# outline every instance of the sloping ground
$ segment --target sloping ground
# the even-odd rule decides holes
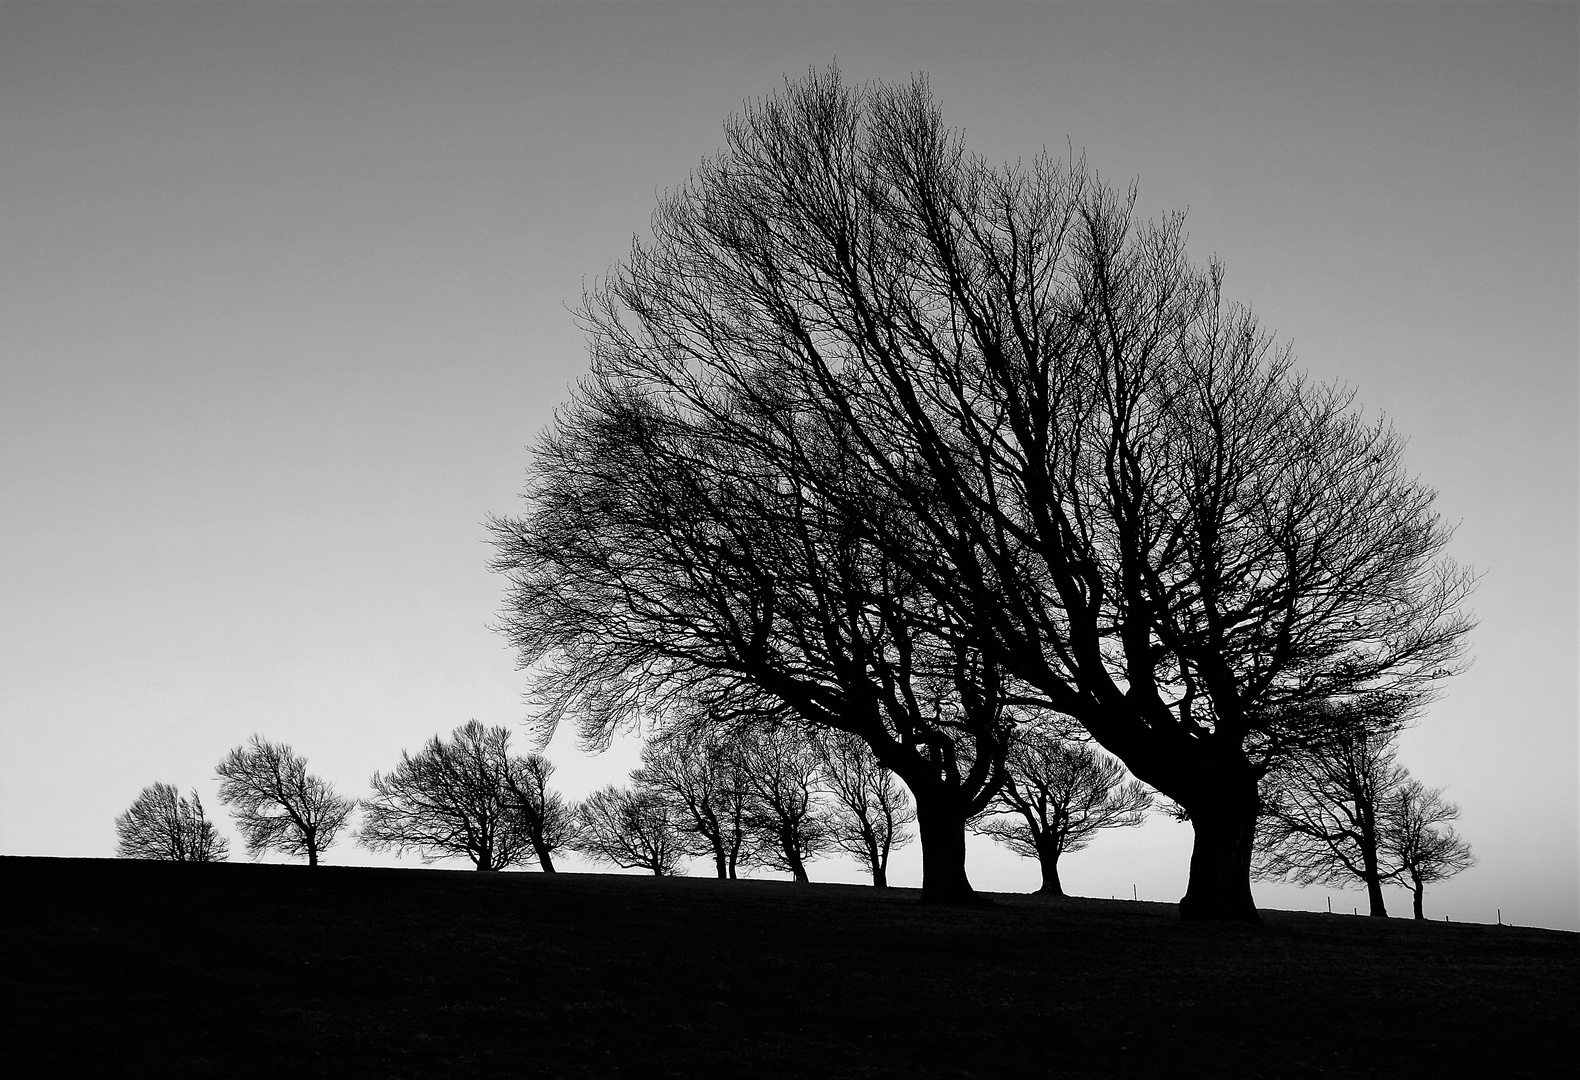
[[[6,1033],[0,1049],[8,1076],[418,1077],[485,1074],[556,1077],[1280,1077],[1502,1077],[1543,1075],[1573,1059],[1580,1030],[1580,934],[1268,911],[1264,928],[1180,925],[1172,905],[1004,896],[989,910],[920,908],[911,890],[686,879],[230,864],[200,866],[107,860],[1,858],[0,885],[12,911],[0,932]]]

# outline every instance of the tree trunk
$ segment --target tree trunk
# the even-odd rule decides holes
[[[864,826],[862,838],[866,849],[868,864],[872,874],[874,887],[887,887],[885,854],[881,849],[876,833],[870,826]]]
[[[316,846],[310,844],[307,851],[308,857],[308,863],[310,867],[316,867],[318,864],[318,852]]]
[[[1423,902],[1424,882],[1419,878],[1413,878],[1413,915],[1416,920],[1424,920]]]
[[[1057,865],[1061,852],[1053,844],[1038,844],[1038,857],[1042,875],[1042,883],[1037,894],[1062,897],[1066,895],[1062,887]]]
[[[978,895],[970,884],[965,867],[966,845],[965,816],[948,795],[928,792],[912,787],[923,859],[922,903],[976,905],[989,902]]]
[[[1388,917],[1382,892],[1380,879],[1374,873],[1369,875],[1366,883],[1368,894],[1370,916],[1384,918]]]
[[[809,883],[809,877],[796,846],[793,842],[783,842],[781,846],[786,858],[786,862],[794,881],[798,883]]]
[[[722,840],[713,842],[714,855],[717,878],[723,880],[733,876],[730,872],[731,868],[722,844]]]
[[[548,849],[544,847],[538,847],[536,852],[541,868],[544,873],[556,873],[552,860],[551,855]]]
[[[1258,803],[1256,777],[1244,758],[1237,762],[1224,762],[1213,768],[1192,798],[1178,800],[1189,814],[1195,833],[1187,892],[1180,902],[1180,917],[1187,921],[1231,921],[1260,924],[1250,889],[1250,871]]]
[[[1361,845],[1362,865],[1368,892],[1369,914],[1373,917],[1387,918],[1387,913],[1381,886],[1381,877],[1377,854],[1377,841],[1374,816],[1369,803],[1361,808]]]

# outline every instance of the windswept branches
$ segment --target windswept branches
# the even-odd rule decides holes
[[[555,851],[575,848],[582,825],[574,806],[558,793],[549,790],[548,783],[555,767],[539,752],[520,757],[509,757],[500,775],[509,796],[510,809],[544,872],[555,873],[552,856]]]
[[[190,798],[182,797],[172,784],[156,783],[145,788],[127,810],[115,819],[118,857],[186,862],[224,862],[228,852],[228,843],[205,817],[199,796],[193,791]]]
[[[338,796],[331,785],[306,771],[306,758],[296,755],[289,745],[272,743],[255,734],[247,745],[234,748],[216,767],[220,783],[219,800],[229,806],[251,856],[267,850],[306,857],[310,866],[317,866],[320,854],[331,846],[355,809],[355,802]]]

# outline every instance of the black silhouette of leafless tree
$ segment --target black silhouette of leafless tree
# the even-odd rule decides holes
[[[225,861],[228,853],[228,843],[205,817],[200,799],[194,789],[190,798],[182,797],[172,784],[156,783],[145,788],[126,811],[115,819],[118,857],[188,862],[208,862]]]
[[[741,766],[740,779],[745,796],[745,823],[757,837],[750,849],[754,863],[790,874],[794,882],[809,882],[806,864],[835,847],[832,816],[820,799],[822,760],[801,728],[788,724],[768,724],[740,728],[736,737]]]
[[[992,807],[997,812],[974,821],[973,831],[992,837],[1017,854],[1038,860],[1042,878],[1039,894],[1065,896],[1058,868],[1060,856],[1086,847],[1100,830],[1141,825],[1153,802],[1151,793],[1139,781],[1126,781],[1123,766],[1080,741],[1075,741],[1056,724],[1033,724],[1016,731],[1006,762],[1007,778]]]
[[[548,782],[555,768],[540,752],[509,758],[502,774],[504,783],[510,795],[510,806],[543,871],[547,873],[555,872],[552,856],[555,851],[574,848],[581,826],[575,807],[561,795],[548,789]]]
[[[540,829],[539,843],[546,837],[560,837],[545,850],[537,849],[524,805],[540,799],[538,782],[524,760],[510,755],[510,732],[504,727],[486,727],[475,719],[455,729],[447,740],[435,734],[415,756],[403,751],[399,764],[387,774],[374,773],[370,783],[374,793],[362,802],[363,820],[358,841],[373,850],[416,851],[427,861],[448,857],[467,857],[478,871],[500,871],[535,855],[539,857],[575,834],[563,826]],[[545,784],[548,771],[538,770]],[[552,809],[550,821],[560,812]]]
[[[914,837],[907,827],[916,821],[903,785],[893,772],[883,767],[866,742],[846,731],[815,731],[811,742],[819,758],[822,786],[831,797],[829,835],[834,846],[853,856],[871,875],[875,887],[886,887],[889,855]]]
[[[733,742],[713,726],[705,725],[662,733],[643,747],[640,767],[631,776],[638,790],[651,794],[668,806],[670,821],[683,836],[695,839],[684,847],[687,855],[711,857],[719,879],[735,879],[743,861],[749,862],[752,834],[746,823],[747,795],[743,781],[741,759]]]
[[[1414,779],[1405,782],[1386,802],[1386,821],[1382,835],[1383,848],[1396,865],[1398,878],[1412,890],[1414,919],[1424,919],[1423,898],[1425,885],[1447,879],[1472,866],[1476,860],[1469,846],[1448,823],[1459,818],[1459,808],[1442,797],[1442,789],[1429,789]]]
[[[1340,886],[1359,881],[1367,890],[1370,916],[1387,917],[1383,885],[1398,874],[1398,867],[1388,864],[1381,846],[1389,808],[1409,778],[1407,771],[1396,763],[1395,735],[1405,712],[1394,703],[1382,702],[1365,707],[1384,722],[1375,724],[1358,717],[1353,724],[1337,729],[1331,737],[1281,758],[1264,777],[1253,874],[1258,878]]]
[[[306,758],[296,755],[289,745],[270,742],[255,734],[247,745],[235,747],[217,766],[220,802],[228,806],[251,856],[270,850],[293,856],[305,856],[310,866],[318,865],[320,854],[331,846],[355,809],[355,801],[338,796],[330,784],[306,772]]]
[[[516,582],[505,626],[528,662],[598,644],[561,701],[595,699],[593,729],[624,711],[648,672],[727,676],[786,702],[809,723],[859,733],[912,790],[927,870],[961,862],[939,893],[965,896],[963,825],[998,790],[1007,705],[1034,704],[1072,717],[1142,780],[1185,809],[1196,835],[1182,917],[1257,921],[1249,885],[1260,776],[1322,721],[1347,722],[1313,707],[1379,693],[1419,693],[1456,670],[1470,619],[1458,611],[1474,577],[1441,557],[1450,532],[1432,510],[1433,492],[1403,469],[1401,438],[1354,411],[1350,393],[1310,383],[1247,308],[1225,300],[1221,267],[1195,268],[1185,256],[1182,217],[1137,222],[1134,195],[1107,188],[1079,160],[990,167],[944,126],[925,83],[850,87],[832,70],[797,80],[728,123],[725,149],[661,202],[646,242],[590,296],[583,314],[593,337],[593,376],[540,456],[533,517],[497,525],[498,565]],[[966,672],[937,720],[902,733],[863,714],[866,703],[906,699],[906,658],[953,656]],[[980,781],[939,787],[951,758]],[[556,518],[584,512],[588,539]]]
[[[593,792],[579,804],[578,811],[583,826],[577,842],[577,850],[594,861],[629,869],[647,870],[656,876],[671,876],[677,873],[687,848],[673,818],[671,805],[654,791],[609,785]]]

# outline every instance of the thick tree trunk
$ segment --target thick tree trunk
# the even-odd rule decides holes
[[[1384,918],[1388,917],[1379,878],[1374,874],[1368,877],[1367,886],[1369,905],[1369,914],[1373,917],[1379,917]]]
[[[916,809],[919,839],[922,847],[923,867],[921,902],[931,904],[950,904],[973,905],[989,903],[970,886],[965,867],[966,845],[965,816],[950,798],[929,793],[924,794],[913,787]]]
[[[1361,836],[1362,867],[1368,892],[1369,914],[1373,917],[1387,918],[1387,913],[1381,886],[1381,877],[1377,853],[1377,839],[1373,812],[1368,804],[1362,807]]]
[[[733,876],[730,872],[731,868],[729,861],[723,848],[722,842],[714,842],[714,856],[717,879],[723,880]]]
[[[1189,814],[1195,833],[1187,892],[1180,902],[1180,917],[1187,921],[1231,921],[1260,924],[1250,888],[1250,870],[1258,804],[1257,785],[1254,771],[1243,760],[1221,764],[1190,800],[1179,800]]]
[[[1423,900],[1424,890],[1424,883],[1417,877],[1413,882],[1413,915],[1416,920],[1424,920]]]
[[[550,852],[547,848],[539,847],[536,852],[540,864],[541,870],[545,873],[556,873],[555,868],[553,864]]]
[[[307,853],[308,855],[308,863],[310,867],[316,867],[318,864],[318,852],[316,846],[309,845]]]
[[[1042,875],[1042,883],[1037,894],[1065,897],[1058,871],[1058,862],[1061,852],[1049,845],[1039,845],[1038,857]]]
[[[787,843],[782,845],[788,868],[794,881],[798,883],[809,883],[809,877],[804,864],[794,844]]]

